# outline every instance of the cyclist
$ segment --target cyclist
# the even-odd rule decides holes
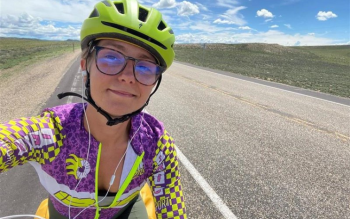
[[[148,218],[144,204],[140,198],[140,191],[146,183],[150,186],[153,196],[156,218],[187,218],[181,184],[175,147],[173,139],[156,118],[142,111],[158,88],[164,71],[172,64],[174,56],[173,45],[175,38],[172,30],[164,21],[160,12],[155,9],[146,7],[133,0],[105,0],[96,4],[90,16],[84,21],[81,31],[81,45],[82,49],[81,68],[85,77],[85,100],[89,103],[74,103],[45,109],[40,116],[13,120],[0,125],[0,173],[27,162],[35,168],[42,184],[49,193],[48,206],[50,218]],[[63,93],[60,98],[69,95],[81,96],[74,93]]]

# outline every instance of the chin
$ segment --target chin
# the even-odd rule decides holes
[[[114,110],[107,111],[109,115],[111,115],[112,118],[118,118],[128,114],[132,113],[140,108],[134,109],[134,108],[130,110],[130,108],[127,109],[129,110],[122,109],[118,110],[114,109]]]

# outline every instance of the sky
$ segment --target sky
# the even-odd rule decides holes
[[[267,43],[288,46],[339,45],[350,44],[350,0],[344,0],[221,0],[190,0],[186,1],[170,0],[139,0],[143,5],[156,8],[163,13],[164,21],[175,31],[176,43]],[[84,19],[88,17],[98,0],[0,0],[0,37],[12,37],[33,38],[51,40],[61,40],[72,39],[79,40],[80,28]]]

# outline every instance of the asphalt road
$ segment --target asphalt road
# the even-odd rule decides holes
[[[161,86],[150,102],[147,111],[163,121],[167,129],[174,138],[179,149],[211,187],[203,190],[186,165],[180,163],[183,184],[189,218],[225,218],[206,192],[215,191],[232,214],[239,218],[330,218],[339,219],[350,218],[350,100],[346,99],[286,86],[233,75],[227,76],[227,73],[210,71],[179,63],[175,63],[165,74]],[[16,168],[0,176],[0,216],[24,213],[34,213],[39,203],[46,195],[39,184],[35,171],[30,165]],[[75,64],[54,93],[47,105],[54,105],[63,102],[54,102],[55,94],[72,88],[81,93],[81,76],[77,73],[77,64]]]

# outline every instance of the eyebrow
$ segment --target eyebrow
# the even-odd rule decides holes
[[[113,43],[115,42],[108,44],[110,45],[115,48],[115,49],[120,50],[124,52],[128,51],[127,50],[124,46],[117,43]],[[138,56],[138,59],[148,59],[152,61],[152,62],[156,60],[155,59],[153,56],[144,54],[140,54],[142,55]]]

